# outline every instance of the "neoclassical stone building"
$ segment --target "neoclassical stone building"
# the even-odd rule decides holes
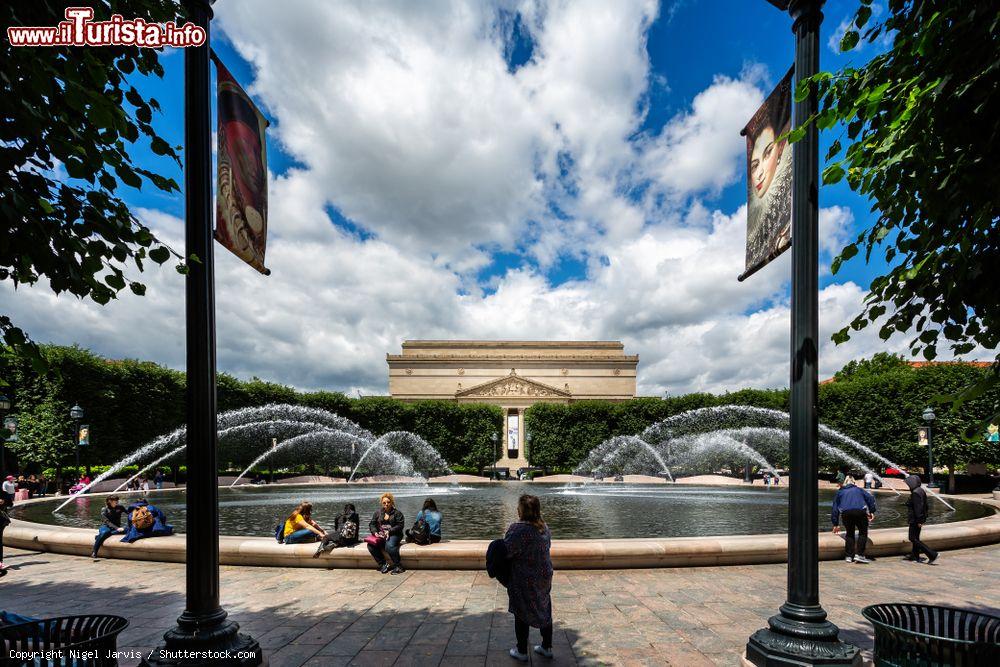
[[[635,398],[638,355],[626,355],[620,341],[484,341],[411,340],[402,342],[402,354],[387,354],[390,396],[407,401],[433,399],[496,404],[504,411],[506,442],[498,466],[514,468],[527,466],[524,415],[526,408],[539,401],[561,403],[594,399],[622,401]]]

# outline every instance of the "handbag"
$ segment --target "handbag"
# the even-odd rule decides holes
[[[382,548],[385,544],[386,539],[377,535],[372,534],[365,537],[364,540],[366,544],[377,547],[378,548]]]

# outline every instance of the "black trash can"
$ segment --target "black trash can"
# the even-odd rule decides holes
[[[875,630],[874,659],[876,667],[995,667],[1000,664],[1000,617],[957,608],[905,603],[869,605],[862,610],[862,615],[873,624]]]
[[[81,615],[43,619],[0,627],[0,649],[7,658],[2,664],[39,666],[50,665],[64,665],[76,667],[112,667],[119,664],[115,652],[117,648],[117,637],[129,624],[127,618],[111,615]]]

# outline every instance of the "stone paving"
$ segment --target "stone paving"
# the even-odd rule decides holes
[[[223,604],[243,629],[259,640],[273,666],[322,665],[512,665],[506,651],[513,645],[513,630],[504,590],[480,571],[412,571],[398,577],[374,571],[225,567],[221,571]],[[770,565],[602,571],[557,571],[552,594],[555,614],[554,661],[533,656],[533,664],[570,665],[735,665],[747,639],[784,600],[786,567]],[[80,613],[108,612],[129,617],[131,626],[119,637],[119,649],[150,650],[183,609],[184,569],[182,564],[104,560],[97,563],[85,558],[7,549],[5,561],[12,569],[0,581],[0,609],[41,617]],[[875,602],[904,601],[950,604],[1000,613],[996,574],[1000,569],[1000,545],[943,553],[937,565],[918,565],[887,557],[869,565],[821,562],[821,600],[845,639],[871,649],[871,628],[860,615],[861,607]]]

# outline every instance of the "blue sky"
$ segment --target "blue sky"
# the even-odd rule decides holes
[[[298,386],[384,392],[384,355],[406,338],[612,338],[640,354],[640,392],[651,394],[783,385],[787,374],[787,255],[741,285],[746,189],[740,128],[793,61],[790,19],[763,0],[576,2],[518,0],[352,5],[311,0],[279,6],[260,0],[223,0],[215,5],[214,49],[273,122],[267,139],[271,178],[268,263],[274,274],[263,279],[219,249],[219,367],[240,376],[256,375]],[[27,319],[40,339],[84,344],[110,356],[141,356],[179,367],[184,358],[179,342],[178,277],[163,271],[144,276],[153,297],[122,299],[106,309],[38,293],[24,298],[26,311],[43,306],[92,323],[71,333],[42,317]],[[869,206],[841,184],[821,190],[822,263],[870,221]],[[824,336],[853,316],[876,269],[855,259],[836,276],[821,273]],[[175,144],[183,140],[183,54],[164,53],[165,77],[134,82],[163,105],[157,128]],[[183,199],[147,187],[126,199],[162,237],[180,244]],[[831,48],[857,1],[832,0],[826,4],[821,56],[824,69],[838,68],[850,60]],[[849,359],[884,348],[868,335],[824,353],[824,371],[832,372]],[[178,167],[139,148],[141,162],[183,182]],[[149,333],[121,336],[122,321]],[[834,134],[821,138],[823,155]]]
[[[772,85],[793,62],[793,44],[789,17],[764,1],[724,0],[716,2],[678,1],[661,3],[660,15],[649,29],[647,47],[651,66],[647,113],[639,132],[658,132],[720,73],[736,73],[756,63],[767,67],[767,83]],[[163,58],[166,77],[141,79],[139,89],[164,103],[162,130],[167,138],[179,144],[183,142],[183,55],[176,49]],[[853,54],[840,54],[825,43],[858,4],[853,0],[833,0],[826,5],[823,32],[822,68],[833,69],[859,59]],[[869,206],[843,183],[823,188],[821,204],[845,206],[853,212],[857,231],[870,219]],[[224,32],[216,29],[213,46],[234,76],[246,86],[254,81],[255,67],[236,51]],[[151,188],[128,196],[129,202],[141,207],[156,208],[177,216],[183,213],[183,200],[178,196],[165,197]],[[554,284],[586,277],[586,263],[567,255],[543,271]],[[496,252],[492,263],[476,275],[483,283],[526,261],[522,253]],[[823,275],[822,285],[838,280],[870,281],[882,263],[869,267],[857,260],[846,264],[838,276]],[[531,56],[532,41],[518,22],[507,60],[513,70]],[[724,209],[736,209],[745,199],[745,182],[731,184],[706,200]],[[268,142],[269,168],[279,175],[297,163],[273,138]],[[327,210],[332,222],[364,238],[369,234],[362,223],[345,218],[334,204]],[[170,162],[140,149],[143,161],[153,164],[181,181],[182,171]],[[835,128],[822,136],[823,155],[841,129]]]

